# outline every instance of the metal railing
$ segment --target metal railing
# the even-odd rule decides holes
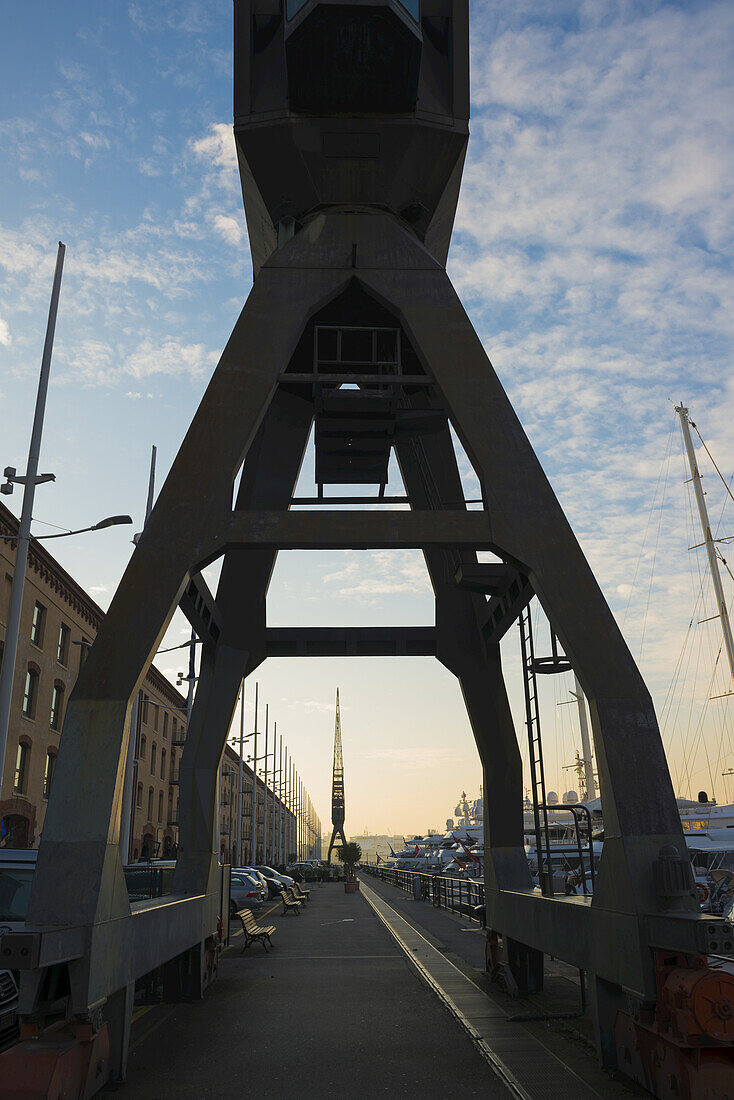
[[[366,873],[410,894],[417,900],[423,900],[431,904],[436,908],[442,908],[462,915],[482,926],[486,925],[486,914],[484,888],[484,882],[476,880],[457,878],[421,872],[382,867],[378,865],[362,863],[360,867],[360,873]]]
[[[162,867],[155,864],[142,863],[123,867],[123,871],[130,901],[134,902],[153,899],[170,894],[174,871],[173,867]]]

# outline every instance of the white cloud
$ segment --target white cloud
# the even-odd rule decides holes
[[[10,346],[11,342],[11,336],[8,322],[1,318],[0,319],[0,345],[6,346]]]
[[[132,354],[128,355],[122,365],[121,370],[135,378],[139,379],[156,374],[161,374],[179,377],[187,375],[193,378],[207,377],[213,370],[219,357],[218,351],[208,349],[202,344],[184,344],[174,339],[169,339],[159,343],[149,340],[143,341]]]
[[[419,595],[429,594],[431,589],[422,555],[417,551],[377,551],[355,553],[347,552],[341,556],[347,563],[340,569],[323,575],[322,583],[330,588],[329,596],[333,598],[354,600],[360,603],[373,604],[380,602],[386,597],[402,594]]]
[[[244,233],[242,222],[231,216],[216,214],[213,219],[213,225],[216,232],[223,239],[229,243],[235,245],[239,244],[242,240]]]
[[[207,135],[191,141],[190,146],[197,159],[213,171],[218,184],[226,189],[239,189],[239,178],[238,165],[232,126],[226,123],[211,123]]]

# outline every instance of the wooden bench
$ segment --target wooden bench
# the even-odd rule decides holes
[[[303,902],[293,896],[289,896],[285,889],[280,891],[280,896],[283,903],[283,915],[285,915],[289,912],[297,912],[300,916],[300,910]]]
[[[261,942],[266,951],[268,951],[268,944],[272,947],[271,935],[276,931],[275,926],[262,926],[258,925],[252,911],[246,908],[237,912],[237,914],[242,924],[242,928],[245,940],[242,953],[253,943],[257,941]]]
[[[304,890],[298,882],[295,882],[291,889],[295,897],[305,903],[310,900],[310,890],[308,889]]]

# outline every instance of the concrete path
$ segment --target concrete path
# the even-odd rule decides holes
[[[485,933],[479,926],[465,917],[432,906],[429,902],[414,901],[413,896],[368,874],[363,874],[364,884],[412,926],[485,993],[488,1003],[509,1016],[517,1014],[539,1015],[575,1012],[579,1006],[580,991],[577,972],[566,964],[546,957],[545,992],[531,998],[515,1000],[507,996],[489,978],[485,970]],[[537,1020],[514,1025],[520,1037],[525,1032],[528,1052],[538,1041],[583,1080],[585,1085],[605,1100],[631,1100],[649,1097],[649,1093],[618,1071],[611,1075],[598,1066],[593,1043],[593,1029],[589,1014],[582,1019]],[[532,1095],[542,1096],[535,1085],[527,1089]]]
[[[280,916],[278,909],[267,920],[277,925],[273,951],[266,955],[258,945],[241,954],[241,935],[221,958],[219,975],[202,1002],[154,1008],[135,1024],[126,1085],[114,1091],[116,1096],[154,1100],[173,1098],[218,1098],[265,1094],[271,1097],[460,1097],[507,1098],[510,1094],[462,1027],[419,977],[391,935],[360,894],[345,895],[341,883],[312,888],[310,905],[298,916]]]

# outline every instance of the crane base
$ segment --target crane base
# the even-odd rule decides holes
[[[109,1079],[111,1042],[108,1024],[104,1023],[95,1033],[88,1025],[68,1024],[58,1030],[47,1031],[36,1037],[25,1039],[0,1055],[0,1100],[87,1100],[103,1088]]]

